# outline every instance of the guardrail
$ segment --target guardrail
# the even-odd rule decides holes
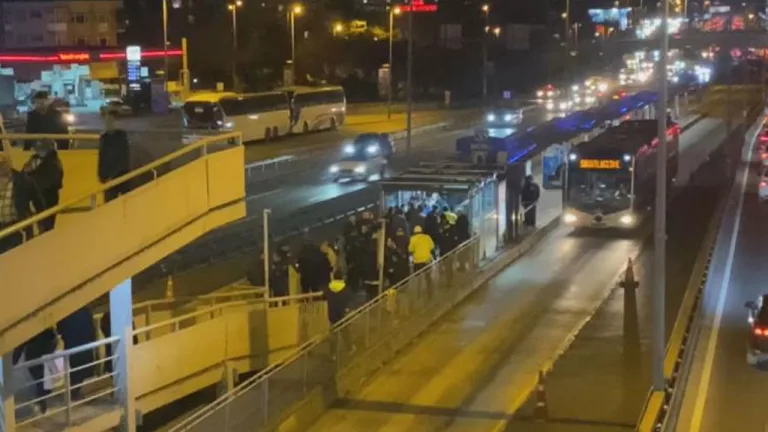
[[[727,192],[721,199],[719,210],[710,223],[704,245],[699,254],[693,272],[667,345],[664,361],[664,376],[666,385],[664,390],[650,390],[637,424],[636,432],[652,432],[667,431],[675,422],[682,396],[678,385],[680,381],[686,379],[695,348],[696,337],[700,315],[702,296],[707,282],[718,231],[729,196]],[[755,140],[766,118],[762,118],[750,128],[754,129],[748,133],[749,139]],[[759,114],[759,107],[750,112],[751,118]]]
[[[4,239],[16,234],[20,234],[24,243],[31,238],[28,234],[39,224],[48,218],[57,216],[72,207],[79,207],[80,203],[89,202],[91,209],[96,208],[101,200],[101,196],[106,192],[119,187],[128,182],[134,181],[144,175],[151,174],[151,180],[157,180],[160,168],[172,162],[178,162],[177,168],[195,159],[216,151],[215,147],[222,147],[217,150],[227,149],[231,147],[231,139],[241,144],[241,135],[238,131],[204,138],[191,145],[180,149],[131,172],[102,184],[94,190],[56,206],[37,213],[33,216],[8,227],[0,231],[0,239]],[[70,136],[68,135],[20,134],[1,134],[0,141],[16,139],[53,139]],[[133,187],[139,186],[133,183]]]
[[[104,402],[118,409],[113,396],[121,390],[114,385],[114,377],[116,373],[107,364],[111,364],[117,356],[98,358],[93,353],[108,346],[113,347],[109,352],[115,353],[120,351],[115,347],[120,341],[120,337],[110,337],[91,343],[19,363],[13,366],[14,372],[28,369],[33,372],[33,380],[15,387],[14,394],[32,392],[35,396],[30,400],[15,404],[18,418],[16,426],[35,426],[44,421],[50,429],[63,430],[74,423],[73,410],[95,402]],[[82,395],[86,386],[94,386],[99,389],[94,394]],[[100,375],[95,372],[104,369],[109,371]],[[93,359],[84,363],[85,359]]]

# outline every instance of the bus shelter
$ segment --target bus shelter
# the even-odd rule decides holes
[[[473,235],[480,235],[480,250],[482,256],[490,256],[500,247],[507,230],[505,217],[499,217],[507,208],[506,197],[505,174],[502,168],[483,166],[460,162],[440,163],[423,163],[418,167],[410,169],[394,177],[380,181],[382,209],[412,205],[424,204],[426,212],[433,204],[441,207],[448,206],[456,213],[462,213],[467,216]]]

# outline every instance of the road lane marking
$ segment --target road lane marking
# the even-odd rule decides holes
[[[740,194],[725,268],[723,280],[721,283],[715,318],[710,333],[702,373],[700,386],[697,392],[692,416],[690,432],[700,432],[713,367],[714,357],[717,346],[724,308],[730,286],[731,273],[740,227],[745,191],[756,138],[755,136],[750,142],[747,159],[747,163],[743,170],[740,182]]]
[[[253,195],[248,196],[246,197],[246,201],[248,201],[262,198],[266,196],[274,194],[283,190],[283,188],[278,188],[272,190]]]

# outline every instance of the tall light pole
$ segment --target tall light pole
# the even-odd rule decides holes
[[[303,6],[300,4],[295,4],[290,7],[289,12],[290,33],[291,43],[291,65],[293,78],[295,81],[295,16],[303,13]]]
[[[241,0],[238,0],[233,3],[228,4],[228,8],[232,14],[233,36],[233,54],[232,77],[233,87],[235,91],[239,91],[239,85],[237,71],[238,42],[237,29],[237,11],[240,6],[241,8],[243,4]]]
[[[164,67],[163,71],[164,81],[164,89],[168,92],[168,52],[167,48],[168,44],[168,21],[167,0],[162,0],[162,15],[163,35]]]
[[[487,79],[488,47],[489,18],[490,6],[487,4],[483,4],[481,8],[484,16],[484,31],[482,37],[483,38],[482,43],[482,105],[485,106],[487,95]]]
[[[408,10],[408,20],[407,27],[408,31],[407,54],[407,70],[406,85],[407,107],[407,124],[406,147],[406,153],[410,154],[412,133],[412,110],[413,106],[412,85],[413,53],[413,16],[415,12],[410,0],[407,2],[410,6]]]
[[[566,10],[561,15],[564,21],[564,32],[563,36],[564,52],[563,64],[564,70],[564,77],[567,81],[568,75],[568,68],[570,52],[569,46],[570,34],[570,22],[569,18],[570,8],[570,0],[566,0]]]
[[[657,117],[658,123],[658,138],[654,243],[654,278],[653,303],[652,384],[655,391],[663,391],[665,387],[664,369],[665,343],[666,243],[667,168],[667,90],[668,36],[669,0],[662,0],[663,16],[660,30],[661,40],[659,70],[658,75],[659,87]]]
[[[390,7],[389,20],[389,75],[387,109],[387,118],[391,120],[391,108],[393,92],[393,51],[394,29],[394,17],[402,12],[399,6]]]

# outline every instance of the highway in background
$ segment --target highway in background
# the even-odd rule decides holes
[[[695,432],[748,431],[764,432],[768,429],[768,372],[764,366],[756,367],[749,366],[746,361],[747,340],[749,332],[745,302],[754,301],[761,295],[768,293],[768,266],[765,261],[768,256],[768,205],[757,201],[759,155],[749,153],[750,146],[746,146],[744,160],[754,162],[744,162],[737,175],[732,197],[733,213],[727,213],[722,224],[719,243],[714,255],[712,268],[704,297],[702,326],[687,387],[683,389],[685,397],[676,431]]]
[[[643,238],[628,236],[624,238],[606,233],[589,234],[563,226],[557,229],[536,247],[502,272],[448,314],[410,347],[379,371],[356,392],[335,405],[309,430],[313,432],[330,431],[440,430],[471,431],[493,430],[523,403],[534,384],[539,370],[551,364],[603,302],[626,265],[627,259],[640,254]],[[690,173],[703,161],[698,147],[723,126],[718,120],[703,120],[681,136],[681,172]],[[685,200],[682,205],[672,203],[671,214],[682,213],[691,203]],[[670,242],[682,241],[671,232]]]

